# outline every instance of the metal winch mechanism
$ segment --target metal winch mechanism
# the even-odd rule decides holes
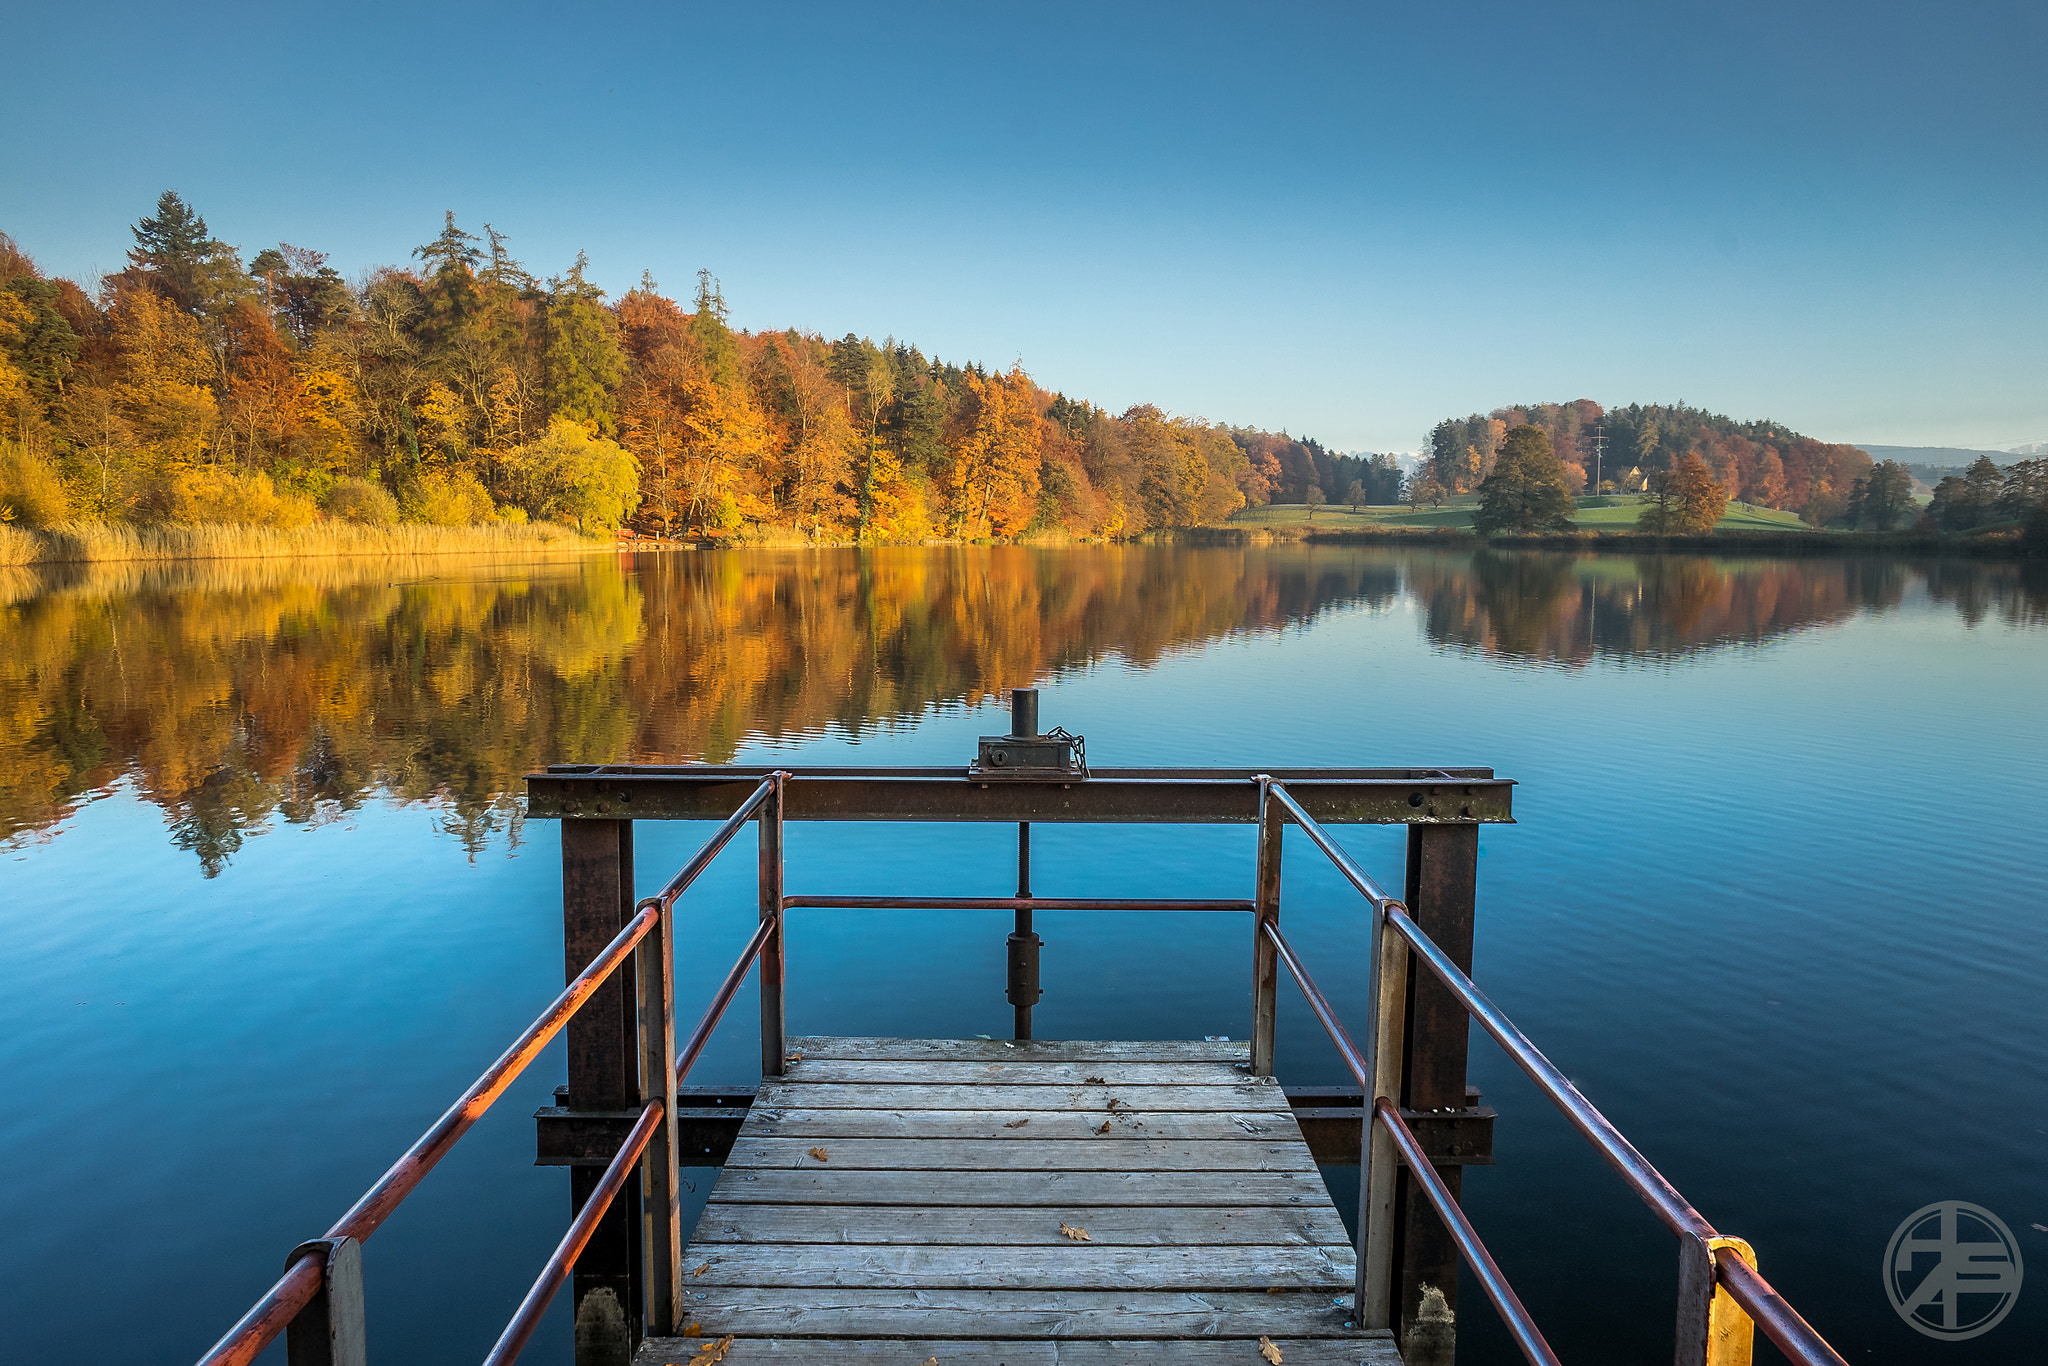
[[[968,766],[968,776],[975,781],[1054,781],[1066,783],[1088,778],[1084,738],[1057,727],[1042,735],[1038,730],[1038,689],[1024,688],[1011,690],[1011,734],[980,737],[976,760]]]
[[[1038,692],[1034,687],[1011,690],[1011,734],[980,737],[976,761],[967,768],[970,781],[1073,783],[1088,779],[1084,737],[1057,728],[1046,734],[1038,732]],[[1031,1039],[1032,1008],[1041,997],[1039,963],[1043,941],[1034,933],[1030,869],[1030,824],[1018,823],[1017,887],[1014,931],[1006,939],[1007,999],[1013,1005],[1015,1038]]]

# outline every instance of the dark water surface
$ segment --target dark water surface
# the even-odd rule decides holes
[[[2048,578],[2016,565],[1279,548],[681,554],[618,561],[223,564],[0,579],[0,1053],[9,1098],[0,1143],[0,1360],[189,1362],[271,1282],[292,1245],[323,1230],[561,986],[557,829],[521,820],[519,773],[555,760],[961,763],[1000,721],[995,692],[1037,678],[1046,722],[1084,732],[1099,764],[1489,765],[1519,782],[1516,825],[1483,831],[1476,977],[1714,1223],[1755,1243],[1765,1272],[1852,1361],[2039,1362],[2048,1325]],[[1668,1361],[1675,1257],[1669,1237],[1481,1036],[1472,1071],[1499,1114],[1496,1167],[1467,1171],[1467,1208],[1567,1363]],[[371,1351],[386,1366],[480,1359],[565,1226],[566,1177],[532,1165],[532,1113],[562,1076],[558,1049],[538,1063],[366,1249]],[[1003,916],[792,913],[789,1015],[793,1032],[1003,1036]],[[1045,914],[1043,1037],[1242,1037],[1249,1023],[1249,933],[1235,918]],[[1962,1344],[1919,1338],[1887,1306],[1879,1266],[1894,1226],[1927,1203],[1983,1204],[2015,1232],[2034,1278],[2001,1326]],[[792,891],[1006,893],[1009,830],[793,826]],[[1039,894],[1250,895],[1251,831],[1053,829],[1035,834]],[[1318,856],[1289,846],[1284,917],[1340,1012],[1363,1018],[1363,917]],[[732,854],[684,902],[679,987],[691,1018],[751,932],[751,859]],[[1289,1084],[1345,1080],[1299,998],[1283,995],[1279,1071]],[[743,998],[692,1081],[751,1083],[757,1038]],[[650,891],[704,838],[704,826],[640,824],[640,890]],[[1511,1350],[1468,1283],[1463,1360],[1509,1361]],[[1398,886],[1401,832],[1366,828],[1342,836],[1372,871]],[[559,1311],[527,1359],[567,1361],[567,1325]]]

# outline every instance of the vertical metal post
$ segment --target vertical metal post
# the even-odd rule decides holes
[[[1397,1181],[1395,1258],[1397,1270],[1396,1341],[1406,1366],[1452,1366],[1455,1356],[1459,1256],[1456,1245],[1405,1170]],[[1477,826],[1465,824],[1409,825],[1406,900],[1419,927],[1465,972],[1471,969],[1476,892]],[[1431,975],[1410,965],[1402,1106],[1414,1110],[1464,1109],[1469,1017],[1462,1003]],[[1460,1193],[1462,1167],[1445,1165],[1437,1171],[1454,1200]]]
[[[1034,932],[1032,911],[1027,908],[1016,910],[1013,933],[1006,940],[1007,962],[1007,998],[1013,1006],[1013,1035],[1018,1040],[1031,1040],[1033,1007],[1040,998],[1039,979],[1039,951],[1043,943]],[[1018,828],[1017,897],[1030,898],[1030,823],[1020,821]]]
[[[1279,913],[1281,862],[1284,809],[1271,798],[1272,778],[1262,774],[1257,777],[1259,796],[1259,826],[1253,934],[1253,1014],[1250,1039],[1250,1070],[1253,1076],[1273,1076],[1278,982],[1278,952],[1265,931],[1268,925],[1277,925]]]
[[[759,817],[759,913],[761,921],[772,921],[775,927],[762,947],[759,964],[762,1076],[783,1076],[786,1071],[786,1051],[784,990],[786,969],[783,917],[784,794],[788,773],[779,771],[773,775],[774,793],[762,804]]]
[[[1381,1097],[1400,1100],[1405,1052],[1406,1010],[1410,949],[1401,935],[1387,931],[1383,916],[1374,913],[1377,926],[1374,1015],[1369,1025],[1374,1038],[1374,1095],[1366,1101],[1366,1142],[1362,1147],[1359,1279],[1359,1327],[1382,1330],[1393,1327],[1396,1184],[1399,1167],[1391,1136],[1373,1120],[1373,1103]]]
[[[1717,1257],[1734,1256],[1755,1268],[1755,1252],[1745,1240],[1722,1235],[1705,1238],[1689,1233],[1679,1235],[1680,1267],[1674,1366],[1752,1366],[1755,1327],[1747,1314],[1717,1282],[1715,1264]]]
[[[663,1118],[644,1153],[642,1164],[644,1302],[647,1333],[651,1336],[672,1336],[678,1331],[681,1296],[681,1249],[676,1134],[677,1064],[674,1012],[674,956],[673,907],[663,910],[655,927],[643,939],[635,952],[642,1105],[658,1100],[664,1107]]]
[[[1020,738],[1034,737],[1039,734],[1038,701],[1038,690],[1034,688],[1011,689],[1012,725],[1010,735]]]
[[[1033,911],[1022,907],[1015,912],[1013,931],[1006,941],[1006,997],[1013,1007],[1013,1035],[1018,1040],[1032,1039],[1032,1008],[1040,998],[1040,952],[1043,942],[1034,932]],[[1032,687],[1011,690],[1011,735],[1022,738],[1038,735],[1038,690]],[[1021,821],[1018,826],[1017,898],[1026,899],[1032,896],[1030,881],[1030,823]]]
[[[640,1253],[638,1190],[630,1185],[613,1201],[576,1264],[573,1280],[576,1366],[604,1366],[629,1362],[639,1337],[641,1315],[636,1274]],[[579,975],[630,919],[632,904],[632,823],[605,819],[567,819],[561,823],[565,944],[565,982]],[[629,961],[609,978],[567,1025],[569,1109],[585,1112],[625,1112],[637,1109],[640,1088],[633,966]],[[580,1211],[603,1175],[600,1166],[571,1167],[572,1211]]]
[[[1368,1095],[1358,1150],[1358,1260],[1352,1284],[1352,1304],[1359,1327],[1389,1327],[1393,1281],[1393,1228],[1395,1224],[1395,1149],[1392,1136],[1377,1123],[1373,1105],[1382,1096],[1401,1096],[1401,1028],[1407,1004],[1407,942],[1388,928],[1380,907],[1372,907],[1372,931],[1366,943],[1368,974],[1366,981],[1366,1067],[1372,1076],[1372,1094]]]
[[[365,1318],[359,1242],[352,1238],[310,1240],[293,1249],[284,1262],[288,1269],[309,1253],[323,1257],[322,1285],[313,1300],[286,1326],[288,1366],[366,1366]]]

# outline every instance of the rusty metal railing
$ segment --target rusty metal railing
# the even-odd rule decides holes
[[[749,969],[780,936],[780,915],[766,916],[700,1021],[680,1062],[674,1049],[673,908],[678,899],[747,822],[764,810],[764,850],[769,816],[775,822],[776,892],[779,901],[780,798],[787,775],[779,772],[767,776],[658,895],[639,901],[626,925],[522,1034],[324,1235],[291,1251],[285,1273],[202,1358],[198,1366],[247,1366],[281,1335],[288,1335],[292,1366],[364,1366],[364,1316],[356,1248],[374,1233],[613,974],[635,954],[643,1098],[639,1118],[486,1360],[487,1366],[512,1362],[526,1344],[606,1211],[637,1167],[642,1167],[650,1210],[647,1312],[657,1332],[671,1332],[680,1291],[674,1128],[676,1086],[698,1057]]]
[[[1555,1366],[1555,1357],[1401,1111],[1404,1002],[1413,953],[1681,1240],[1678,1366],[1727,1366],[1713,1344],[1741,1344],[1745,1363],[1753,1324],[1800,1366],[1845,1366],[1841,1359],[1756,1271],[1748,1245],[1718,1233],[1475,986],[1448,953],[1331,838],[1307,807],[1320,802],[1335,819],[1366,819],[1326,794],[1303,801],[1270,775],[1257,775],[1258,866],[1253,899],[1051,898],[1029,895],[1027,833],[1021,829],[1018,897],[786,896],[783,886],[783,825],[790,772],[747,774],[751,787],[710,838],[657,894],[636,903],[622,928],[524,1033],[323,1237],[293,1249],[284,1275],[204,1358],[200,1366],[243,1366],[283,1333],[289,1336],[293,1366],[364,1366],[359,1248],[582,1007],[634,956],[640,1098],[635,1121],[484,1363],[503,1366],[517,1358],[637,1168],[642,1182],[641,1313],[651,1336],[675,1332],[682,1296],[677,1153],[677,1094],[748,975],[758,964],[763,1076],[785,1071],[783,918],[789,909],[1012,910],[1025,925],[1032,910],[1250,912],[1254,915],[1254,1008],[1249,1053],[1254,1074],[1272,1075],[1279,970],[1285,967],[1361,1087],[1361,1180],[1353,1311],[1358,1328],[1390,1327],[1395,1173],[1403,1165],[1529,1362]],[[1371,907],[1369,997],[1372,1027],[1359,1045],[1350,1035],[1279,928],[1279,867],[1286,824],[1305,833]],[[682,895],[750,820],[759,823],[758,925],[680,1050],[675,1033],[674,908]],[[1229,804],[1205,788],[1233,785],[1205,778],[1177,799],[1203,819],[1228,819]],[[1130,819],[1137,808],[1114,793],[1066,819]],[[1434,820],[1439,809],[1414,781],[1402,784],[1404,805]],[[645,804],[629,790],[596,790],[597,806]],[[903,814],[884,802],[862,818],[901,819]],[[1463,804],[1459,817],[1480,821],[1482,801]],[[1132,802],[1155,780],[1132,778]],[[1033,811],[1021,804],[995,813],[998,818]]]
[[[1745,1315],[1788,1359],[1804,1366],[1847,1366],[1843,1359],[1756,1270],[1747,1243],[1718,1233],[1417,924],[1402,901],[1386,894],[1276,780],[1260,776],[1261,865],[1273,867],[1271,899],[1260,904],[1261,939],[1292,977],[1364,1092],[1364,1112],[1354,1311],[1360,1328],[1389,1327],[1384,1230],[1392,1204],[1394,1160],[1400,1161],[1437,1214],[1526,1359],[1535,1366],[1556,1366],[1557,1360],[1400,1113],[1399,1062],[1387,1056],[1400,1035],[1387,1007],[1407,976],[1407,953],[1412,952],[1681,1241],[1676,1360],[1683,1366],[1717,1366],[1750,1360],[1750,1330],[1735,1314]],[[1321,850],[1371,907],[1369,1006],[1374,1026],[1365,1049],[1358,1048],[1278,928],[1277,866],[1283,814]],[[1270,1019],[1270,1007],[1261,1002],[1254,1019]],[[1388,1141],[1376,1142],[1375,1127]]]

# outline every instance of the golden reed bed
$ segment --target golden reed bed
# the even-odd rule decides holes
[[[551,524],[450,526],[408,524],[381,526],[328,522],[290,529],[241,525],[199,524],[142,525],[77,523],[30,529],[0,525],[0,565],[172,560],[240,559],[498,553],[582,553],[609,547],[609,542],[588,539],[567,528]]]

